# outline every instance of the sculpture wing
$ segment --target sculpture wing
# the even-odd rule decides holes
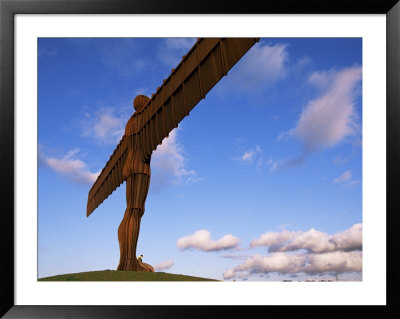
[[[169,76],[157,90],[148,103],[140,111],[135,113],[128,122],[129,130],[133,134],[138,134],[143,150],[143,157],[147,159],[160,143],[198,103],[233,66],[258,40],[254,38],[200,38]],[[87,212],[88,216],[124,181],[122,172],[124,164],[128,154],[127,145],[127,137],[124,135],[90,190],[88,195]]]
[[[127,145],[127,139],[124,135],[110,157],[105,166],[102,170],[97,179],[94,183],[89,192],[87,206],[87,217],[124,181],[122,172],[125,161],[128,154]]]
[[[132,120],[132,129],[133,133],[139,134],[140,142],[144,150],[144,158],[148,158],[151,154],[162,141],[178,124],[198,103],[233,66],[259,39],[253,38],[200,38],[183,58],[176,68],[151,97],[150,101],[137,114]]]

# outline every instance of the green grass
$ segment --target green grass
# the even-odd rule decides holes
[[[39,278],[38,281],[217,281],[219,280],[197,277],[178,274],[173,274],[161,272],[153,272],[155,273],[147,272],[123,271],[103,270],[105,271],[95,271],[76,273],[66,274],[42,278]]]

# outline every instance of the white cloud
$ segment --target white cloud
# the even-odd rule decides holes
[[[353,225],[350,229],[338,233],[333,235],[332,236],[331,240],[335,245],[337,250],[344,250],[344,251],[361,249],[362,247],[362,225],[361,223]]]
[[[235,277],[236,274],[234,269],[233,268],[231,269],[226,270],[223,274],[223,278],[226,279],[236,278]]]
[[[223,275],[225,279],[230,279],[242,275],[248,276],[252,274],[269,273],[292,274],[306,273],[311,274],[322,274],[332,272],[338,273],[353,272],[362,272],[362,252],[358,251],[345,252],[339,251],[326,253],[318,254],[303,253],[295,254],[288,254],[280,252],[274,253],[267,256],[255,255],[236,267],[226,270]]]
[[[255,154],[255,152],[249,151],[247,152],[245,152],[240,158],[240,159],[242,162],[246,162],[248,163],[252,162],[253,158]]]
[[[119,114],[116,114],[117,112],[115,108],[111,107],[103,107],[98,110],[92,113],[87,112],[84,117],[81,121],[80,125],[82,130],[82,135],[85,137],[90,137],[94,138],[98,141],[104,143],[115,144],[119,142],[125,131],[125,126],[129,118],[128,113],[123,112],[119,109]],[[132,106],[132,113],[134,111]]]
[[[169,183],[182,183],[195,182],[199,180],[196,176],[195,170],[189,170],[185,168],[187,159],[186,160],[183,146],[178,143],[177,138],[178,130],[174,128],[169,135],[169,137],[165,138],[153,153],[151,163],[151,167],[153,171],[153,182],[159,186]]]
[[[251,90],[256,89],[263,85],[268,85],[277,81],[285,77],[288,71],[284,63],[288,60],[287,44],[278,44],[270,46],[266,44],[256,43],[245,55],[237,66],[232,70],[232,74],[230,76],[239,90]]]
[[[352,180],[352,174],[351,170],[348,170],[338,177],[336,178],[334,178],[333,182],[337,184],[343,184],[343,187],[347,188],[356,186],[359,182],[358,180]]]
[[[116,128],[121,128],[121,121],[115,117],[111,115],[107,114],[104,114],[100,116],[99,121],[93,128],[94,132],[98,137],[103,138],[109,135],[110,131],[111,132],[113,136]],[[117,131],[122,137],[121,132],[122,134],[121,130]]]
[[[261,150],[260,146],[256,145],[256,146],[254,149],[246,151],[240,156],[239,157],[235,157],[234,160],[236,160],[240,162],[245,164],[249,164],[253,163],[253,161],[257,159],[256,164],[258,165],[256,166],[261,166],[263,161],[262,154],[262,148]]]
[[[62,158],[50,157],[44,155],[41,147],[39,144],[39,160],[54,171],[60,174],[69,178],[74,181],[85,184],[93,184],[100,172],[94,173],[90,172],[85,163],[81,160],[75,157],[79,150],[77,149],[67,152]]]
[[[341,175],[333,180],[334,183],[341,183],[346,182],[351,180],[352,176],[351,170],[347,170],[349,171],[346,171]]]
[[[359,93],[356,86],[361,82],[362,71],[361,67],[355,67],[351,68],[346,68],[339,71],[319,72],[312,73],[307,83],[317,85],[323,92],[321,96],[309,102],[300,115],[297,126],[291,130],[287,132],[288,136],[300,138],[304,142],[305,148],[305,152],[310,152],[315,150],[334,146],[349,137],[354,136],[359,133],[356,110],[354,100]],[[279,141],[285,134],[285,133],[281,133],[278,137]]]
[[[233,278],[248,278],[250,275],[250,273],[234,271],[236,270],[232,268],[227,270],[223,273],[223,276],[225,280]]]
[[[285,242],[292,239],[298,233],[285,230],[284,230],[280,232],[269,232],[261,235],[260,238],[252,240],[250,244],[250,247],[265,246],[271,246],[280,245]]]
[[[340,251],[330,252],[331,253],[315,254],[307,255],[307,264],[302,271],[309,273],[334,272],[338,273],[349,272],[362,272],[362,251],[354,251],[346,252]]]
[[[177,242],[177,247],[182,250],[191,248],[196,249],[203,251],[217,251],[229,249],[237,248],[239,244],[239,239],[236,237],[230,234],[225,235],[221,238],[215,241],[211,239],[211,235],[209,231],[204,229],[197,231],[192,235],[180,238]]]
[[[174,264],[173,260],[167,260],[169,261],[164,261],[159,264],[158,264],[153,268],[157,271],[164,270],[171,268]]]
[[[305,265],[305,255],[290,255],[283,253],[276,253],[264,257],[260,255],[256,255],[248,259],[243,263],[233,268],[231,274],[233,273],[247,271],[250,273],[266,273],[271,272],[290,273],[294,273],[299,271],[301,267]]]
[[[295,235],[289,242],[284,244],[280,246],[270,247],[270,251],[279,251],[283,252],[288,251],[294,251],[302,249],[305,249],[311,252],[318,253],[335,250],[335,246],[333,242],[329,241],[331,237],[327,234],[311,228],[308,232],[300,232]]]
[[[267,232],[251,242],[250,247],[264,246],[269,247],[269,251],[274,252],[281,252],[296,251],[301,249],[305,249],[310,252],[315,253],[321,253],[337,251],[362,250],[362,224],[356,224],[347,230],[332,235],[316,230],[313,228],[306,232],[296,231],[298,232],[292,232],[285,230],[278,232]]]
[[[325,90],[335,81],[335,77],[336,73],[333,69],[329,71],[317,71],[310,75],[310,76],[307,81],[308,84],[311,84],[322,90]]]

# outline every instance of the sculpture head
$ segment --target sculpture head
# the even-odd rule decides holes
[[[150,99],[150,98],[144,95],[137,95],[134,100],[133,103],[134,108],[137,112],[141,110],[147,103]]]

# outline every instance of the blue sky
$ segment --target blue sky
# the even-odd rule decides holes
[[[137,252],[158,271],[228,280],[282,280],[331,279],[338,275],[339,280],[362,280],[362,39],[272,38],[261,39],[201,101],[152,155],[152,179],[141,226]],[[88,192],[98,173],[102,169],[123,133],[126,122],[133,112],[132,101],[137,94],[151,95],[194,43],[196,39],[172,38],[149,39],[39,38],[38,43],[38,277],[67,273],[117,268],[119,258],[117,231],[125,210],[125,184],[121,186],[86,219],[86,207]]]

